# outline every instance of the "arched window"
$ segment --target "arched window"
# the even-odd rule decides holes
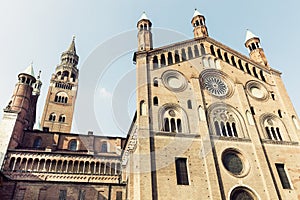
[[[153,99],[153,102],[154,106],[158,106],[159,101],[158,103],[158,97],[155,96]]]
[[[173,60],[172,53],[170,52],[168,52],[168,65],[172,65],[173,64]]]
[[[162,122],[160,130],[165,131],[163,132],[182,133],[189,133],[188,124],[187,118],[185,113],[181,108],[176,105],[170,104],[171,105],[166,105],[162,107],[159,111],[159,120]]]
[[[182,61],[186,61],[186,54],[185,49],[181,49],[181,53]]]
[[[233,137],[248,138],[247,128],[246,130],[243,118],[239,112],[234,108],[229,105],[220,103],[215,103],[208,108],[208,113],[210,128],[211,129],[213,134],[220,136],[229,137]]]
[[[202,44],[200,44],[200,47],[201,55],[205,55],[206,54],[204,45]]]
[[[257,71],[256,73],[256,69],[257,68],[253,67],[253,75],[257,78],[258,78]]]
[[[158,67],[158,60],[157,56],[154,56],[153,59],[153,69],[157,69]]]
[[[42,142],[42,138],[41,137],[37,137],[34,141],[33,146],[33,148],[37,148],[41,147]]]
[[[101,152],[103,153],[107,153],[108,151],[107,146],[108,148],[107,143],[105,140],[103,143],[102,141],[101,148]]]
[[[214,56],[216,56],[215,52],[214,47],[213,45],[210,46],[211,54]]]
[[[226,51],[224,54],[225,61],[230,64],[227,53]],[[219,56],[219,53],[218,54]]]
[[[144,100],[143,99],[140,103],[140,115],[146,115],[146,104]]]
[[[231,56],[231,59],[232,65],[236,67],[237,66],[235,61],[235,57],[233,56]]]
[[[69,72],[67,71],[63,71],[61,78],[63,80],[65,77],[69,77]]]
[[[164,54],[161,54],[161,65],[162,67],[166,65],[166,59]]]
[[[66,116],[64,115],[60,115],[59,118],[59,122],[60,122],[64,123],[66,118]]]
[[[264,114],[261,118],[261,124],[265,131],[266,137],[267,139],[281,141],[285,139],[286,140],[288,136],[286,133],[287,133],[286,129],[282,121],[276,115],[269,113],[271,114]]]
[[[218,58],[222,60],[223,60],[222,53],[221,55],[221,50],[219,49],[217,50]]]
[[[154,87],[158,87],[158,82],[157,78],[154,78],[153,81],[153,85]]]
[[[242,64],[242,62],[239,58],[238,63],[239,67],[243,72],[244,70],[244,68]]]
[[[245,65],[247,73],[251,75],[251,71],[250,71],[248,63],[245,64]]]
[[[195,57],[199,57],[199,50],[197,45],[194,45],[194,51]]]
[[[188,58],[191,59],[193,58],[193,55],[191,47],[188,47]]]
[[[175,54],[175,63],[179,63],[180,61],[179,53],[176,49]]]
[[[49,121],[53,121],[54,122],[56,118],[56,114],[55,113],[51,113],[49,116]]]
[[[260,76],[262,81],[266,82],[266,79],[265,78],[262,70],[260,70]]]
[[[189,101],[188,99],[187,104],[188,109],[192,109],[192,103],[190,99]]]
[[[275,96],[274,92],[271,92],[271,96],[272,100],[275,100]]]
[[[72,151],[76,151],[77,149],[77,140],[73,139],[71,140],[70,141],[68,147],[68,149]]]
[[[58,92],[55,96],[54,101],[58,103],[67,103],[68,101],[68,97],[67,93],[63,92]]]
[[[278,111],[278,115],[281,119],[282,117],[282,113],[280,109]]]

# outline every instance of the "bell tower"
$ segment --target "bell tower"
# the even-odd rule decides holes
[[[55,72],[52,76],[45,104],[42,118],[41,125],[44,130],[48,130],[52,132],[62,132],[69,133],[71,130],[74,110],[78,87],[78,75],[79,71],[77,67],[79,59],[78,55],[76,54],[75,41],[75,37],[73,37],[71,44],[67,50],[61,54],[61,62],[56,68]]]
[[[140,18],[137,24],[138,32],[138,51],[145,51],[152,50],[153,48],[152,34],[151,30],[152,24],[150,20],[148,18],[145,12],[144,12]]]
[[[252,60],[268,68],[269,68],[269,65],[263,49],[262,48],[260,44],[260,40],[259,37],[258,37],[251,32],[252,31],[247,30],[246,35],[245,43],[246,49],[247,47],[249,51],[249,55]]]
[[[205,18],[196,8],[191,22],[194,28],[194,38],[207,37],[208,35],[208,33],[205,21]]]

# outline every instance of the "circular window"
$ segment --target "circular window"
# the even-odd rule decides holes
[[[232,192],[230,196],[230,200],[255,200],[257,199],[253,193],[253,191],[252,193],[249,189],[242,187],[237,187],[239,188],[235,188]]]
[[[166,88],[167,88],[172,91],[176,92],[180,92],[185,90],[187,87],[187,81],[185,77],[179,72],[174,70],[169,70],[165,72],[164,72],[162,76],[162,81]]]
[[[219,97],[225,96],[228,92],[228,88],[226,83],[219,77],[207,77],[204,81],[205,89],[206,89],[212,94]]]
[[[233,93],[233,88],[232,83],[228,77],[222,72],[218,70],[212,69],[207,69],[202,72],[200,78],[201,76],[201,85],[203,89],[205,89],[212,95],[219,98],[223,98],[231,96]]]
[[[245,160],[241,153],[233,149],[229,149],[224,151],[222,155],[222,161],[223,165],[227,171],[229,171],[232,175],[240,177],[245,175],[249,168],[249,165],[246,159]]]
[[[241,173],[243,169],[243,164],[241,158],[236,154],[232,152],[229,152],[224,155],[222,160],[225,168],[232,173],[237,175]]]
[[[249,81],[246,85],[247,93],[253,98],[259,100],[267,100],[268,96],[268,94],[267,90],[264,85],[256,81]]]

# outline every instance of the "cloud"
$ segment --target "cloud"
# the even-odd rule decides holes
[[[100,88],[100,97],[105,98],[109,98],[113,95],[108,91],[105,89],[107,88]]]

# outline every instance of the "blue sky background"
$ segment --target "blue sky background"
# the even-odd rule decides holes
[[[154,26],[158,31],[154,30],[154,47],[165,44],[171,40],[176,41],[180,39],[193,37],[192,27],[190,23],[195,8],[205,15],[210,37],[248,56],[247,50],[244,46],[245,33],[247,28],[253,31],[260,39],[270,65],[283,73],[282,77],[292,101],[298,113],[300,112],[300,106],[299,79],[300,67],[298,62],[300,42],[300,30],[299,26],[300,14],[299,10],[300,2],[295,0],[279,1],[261,1],[257,0],[247,1],[234,0],[224,1],[198,1],[144,0],[140,1],[130,0],[123,1],[119,0],[109,1],[90,0],[86,1],[63,0],[12,0],[0,2],[0,58],[2,73],[0,81],[0,107],[4,108],[8,103],[13,91],[14,86],[17,80],[17,74],[22,71],[33,61],[36,74],[38,70],[42,70],[42,79],[43,83],[42,92],[39,102],[38,116],[41,116],[50,78],[60,60],[60,54],[68,48],[73,35],[76,35],[76,45],[78,54],[80,57],[79,70],[86,70],[90,68],[81,69],[97,48],[103,48],[105,43],[117,45],[105,47],[109,52],[122,47],[122,43],[114,44],[113,39],[135,30],[137,21],[143,11],[146,11]],[[75,111],[77,116],[74,122],[73,132],[85,133],[89,130],[94,130],[95,134],[114,135],[125,136],[134,112],[134,90],[127,99],[120,99],[126,107],[121,114],[113,110],[114,104],[112,100],[114,93],[119,81],[126,75],[131,78],[135,67],[132,63],[132,49],[128,49],[127,53],[120,54],[112,59],[110,65],[106,67],[105,73],[99,75],[97,83],[91,83],[90,87],[95,88],[93,100],[86,98],[86,104],[94,104],[94,113],[96,120],[90,120],[88,115],[81,116],[80,109],[85,105],[79,104]],[[84,99],[84,88],[80,85],[88,85],[81,82],[86,80],[81,77],[82,71],[80,71],[80,82],[78,98]],[[166,35],[161,34],[160,28],[175,33],[174,37],[168,38],[167,42],[163,42]],[[131,38],[132,33],[128,39],[123,42],[135,46],[137,45],[136,38]],[[86,123],[82,128],[78,121],[82,118]],[[123,121],[119,122],[119,116],[124,116]],[[84,73],[94,73],[92,68],[90,72]]]

